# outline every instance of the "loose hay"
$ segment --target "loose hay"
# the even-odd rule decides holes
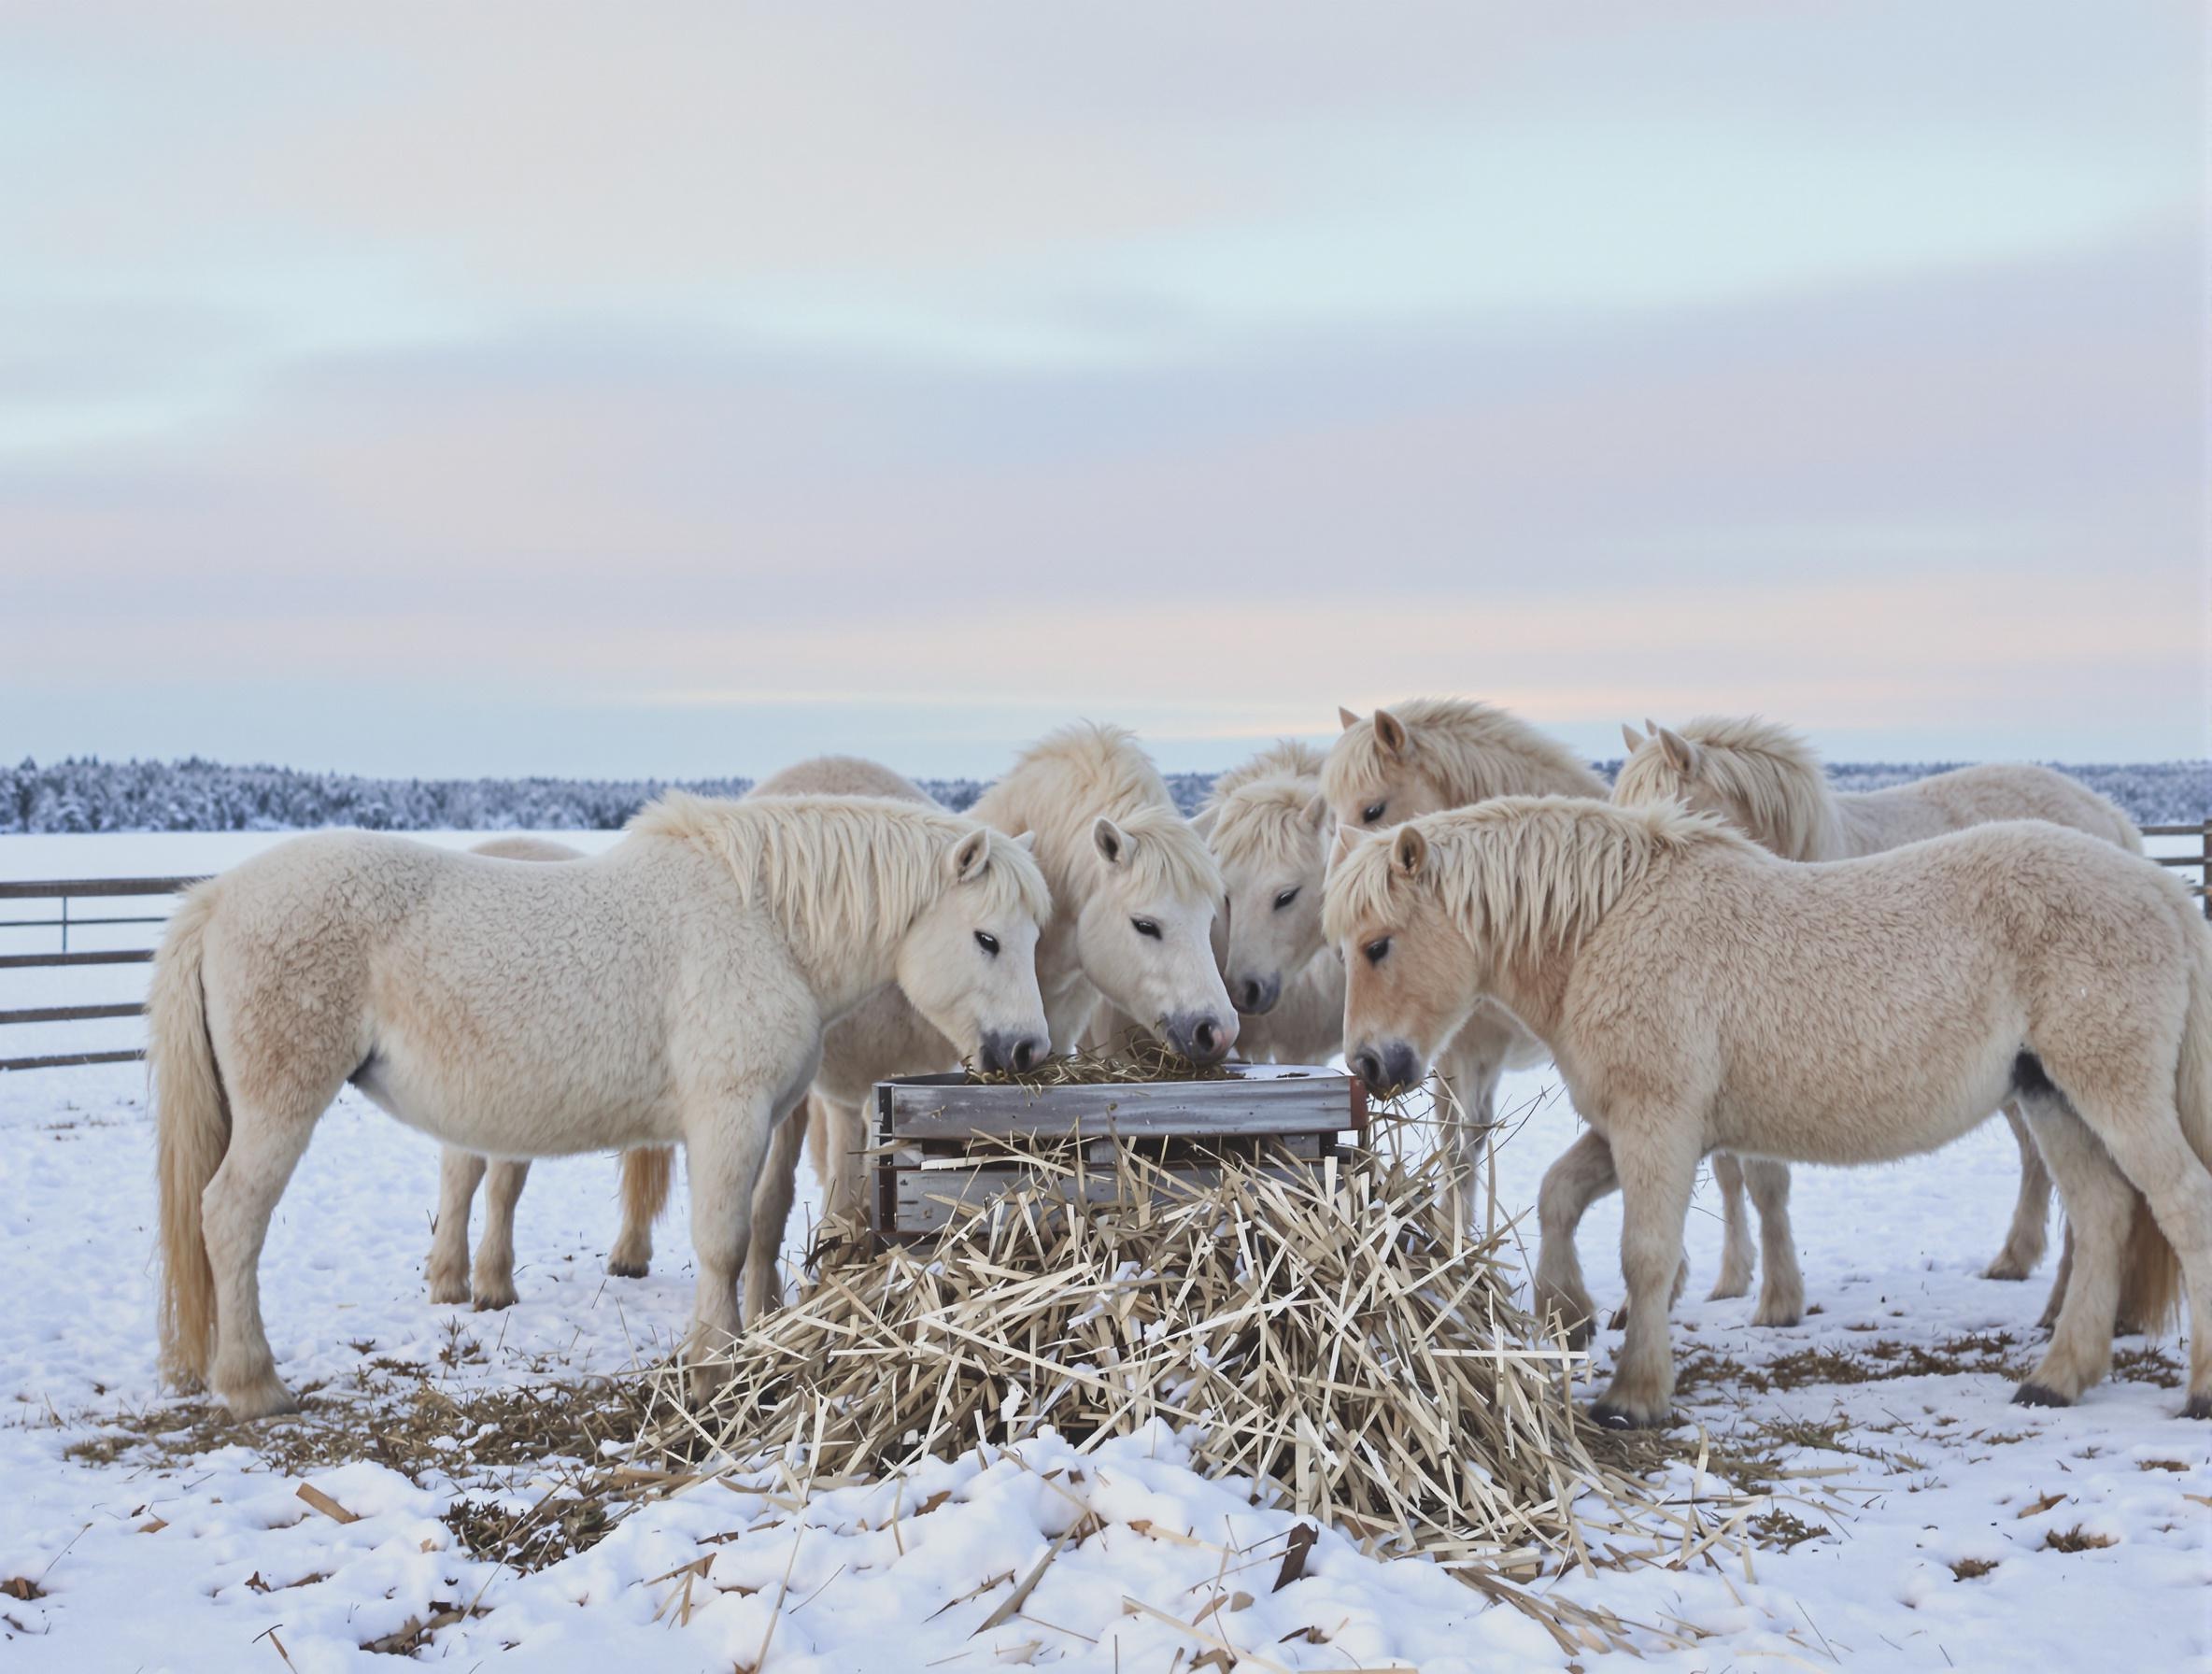
[[[1590,1424],[1570,1398],[1574,1354],[1515,1304],[1498,1235],[1458,1235],[1442,1209],[1441,1162],[1370,1155],[1287,1181],[1232,1165],[1217,1185],[1197,1189],[1125,1149],[1111,1199],[1085,1200],[1082,1163],[1024,1151],[1037,1183],[956,1219],[933,1242],[862,1255],[859,1241],[835,1241],[806,1298],[761,1321],[716,1365],[728,1380],[702,1408],[688,1404],[683,1373],[671,1366],[653,1373],[642,1452],[688,1480],[775,1468],[785,1480],[874,1478],[981,1443],[1011,1446],[1048,1426],[1081,1445],[1163,1419],[1185,1428],[1198,1470],[1251,1480],[1255,1499],[1328,1520],[1378,1554],[1425,1553],[1551,1625],[1619,1641],[1621,1624],[1517,1585],[1548,1570],[1638,1562],[1684,1563],[1739,1544],[1754,1502],[1727,1494],[1686,1506],[1670,1503],[1650,1479],[1668,1454],[1663,1441],[1615,1436]]]

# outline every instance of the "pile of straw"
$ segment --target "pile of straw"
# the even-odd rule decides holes
[[[758,1324],[726,1356],[727,1382],[704,1406],[691,1404],[674,1367],[657,1373],[641,1453],[684,1479],[777,1466],[816,1479],[872,1478],[976,1445],[1014,1445],[1046,1425],[1077,1440],[1128,1433],[1157,1418],[1186,1427],[1198,1469],[1251,1480],[1255,1499],[1327,1520],[1377,1553],[1425,1553],[1553,1624],[1616,1637],[1618,1623],[1525,1592],[1518,1583],[1542,1573],[1610,1563],[1683,1562],[1738,1546],[1748,1501],[1674,1506],[1651,1482],[1663,1444],[1596,1429],[1571,1400],[1572,1354],[1515,1303],[1497,1236],[1456,1234],[1444,1213],[1439,1162],[1369,1154],[1289,1180],[1230,1167],[1219,1185],[1194,1191],[1130,1153],[1118,1163],[1121,1188],[1110,1201],[1085,1201],[1076,1164],[1024,1154],[1037,1184],[960,1217],[930,1244],[860,1254],[858,1241],[836,1245],[806,1297]]]

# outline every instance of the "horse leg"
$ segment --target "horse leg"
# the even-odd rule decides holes
[[[1791,1326],[1799,1324],[1804,1315],[1805,1293],[1789,1213],[1790,1175],[1786,1163],[1754,1157],[1742,1163],[1743,1174],[1761,1222],[1761,1243],[1765,1275],[1759,1302],[1750,1323],[1758,1326]]]
[[[607,1270],[612,1277],[641,1278],[648,1275],[652,1252],[651,1227],[664,1209],[672,1183],[674,1147],[667,1144],[636,1147],[623,1153],[620,1170],[623,1215],[620,1232],[608,1256]]]
[[[1495,1123],[1495,1100],[1511,1035],[1509,1027],[1477,1014],[1445,1049],[1438,1074],[1437,1110],[1443,1125],[1450,1167],[1448,1200],[1454,1226],[1471,1227],[1482,1161]]]
[[[302,1110],[280,1111],[258,1104],[234,1102],[232,1137],[223,1160],[202,1195],[204,1236],[215,1286],[218,1344],[208,1382],[234,1420],[248,1420],[296,1410],[298,1403],[278,1379],[261,1315],[257,1270],[271,1215],[310,1139],[320,1110],[335,1093],[334,1085],[320,1100]]]
[[[1592,1334],[1596,1310],[1586,1289],[1576,1241],[1578,1225],[1592,1203],[1618,1186],[1611,1152],[1605,1139],[1595,1130],[1585,1130],[1545,1173],[1538,1195],[1539,1253],[1534,1283],[1534,1307],[1538,1318],[1556,1315],[1571,1348],[1585,1347]]]
[[[2074,1259],[2074,1236],[2071,1222],[2062,1215],[2062,1236],[2061,1252],[2044,1310],[2038,1321],[2039,1327],[2047,1331],[2054,1328],[2070,1281]]]
[[[753,1196],[778,1113],[767,1094],[730,1101],[687,1123],[685,1138],[694,1246],[699,1273],[693,1325],[684,1351],[695,1399],[706,1400],[729,1377],[727,1363],[716,1364],[742,1332],[737,1286],[751,1234]]]
[[[2184,1416],[2212,1420],[2212,1171],[2188,1143],[2172,1098],[2154,1097],[2105,1108],[2092,1104],[2094,1134],[2129,1183],[2147,1200],[2152,1218],[2179,1265],[2190,1313],[2191,1373]],[[2137,1256],[2140,1239],[2134,1231],[2134,1196],[2130,1192],[2123,1222],[2123,1244],[2131,1257]],[[2163,1312],[2162,1298],[2141,1299],[2150,1312]],[[2162,1265],[2166,1257],[2152,1242],[2147,1257]],[[2160,1322],[2148,1317],[2138,1324],[2154,1329]],[[2127,1275],[2140,1284],[2150,1274]],[[2136,1288],[2123,1280],[2122,1290]]]
[[[2010,1227],[2001,1253],[1985,1271],[1987,1279],[2022,1282],[2039,1263],[2045,1251],[2051,1184],[2050,1176],[2017,1103],[2007,1103],[2002,1111],[2016,1141],[2020,1160],[2020,1186]]]
[[[868,1142],[861,1108],[832,1101],[818,1091],[810,1099],[807,1113],[808,1151],[824,1189],[825,1220],[863,1220],[866,1213],[863,1162],[860,1155]]]
[[[471,1299],[468,1268],[468,1235],[474,1195],[487,1169],[487,1158],[448,1144],[441,1149],[439,1206],[433,1227],[433,1239],[426,1268],[430,1301],[436,1305],[464,1304]]]
[[[1702,1149],[1696,1139],[1697,1125],[1654,1112],[1649,1118],[1614,1116],[1607,1125],[1615,1166],[1624,1191],[1623,1268],[1628,1292],[1626,1336],[1616,1361],[1612,1384],[1592,1410],[1597,1421],[1614,1427],[1656,1426],[1670,1422],[1674,1374],[1667,1318],[1671,1288],[1682,1258],[1683,1231]]]
[[[755,1188],[749,1241],[744,1273],[744,1320],[755,1326],[783,1298],[780,1255],[796,1190],[796,1176],[806,1127],[806,1101],[802,1099],[776,1128]]]
[[[2106,1373],[2119,1299],[2121,1260],[2134,1199],[2125,1177],[2063,1097],[2056,1093],[2022,1095],[2021,1102],[2039,1148],[2058,1185],[2072,1235],[2073,1258],[2054,1331],[2043,1360],[2015,1394],[2017,1403],[2034,1405],[2067,1405]]]
[[[1743,1164],[1731,1153],[1719,1152],[1712,1156],[1712,1172],[1722,1199],[1724,1237],[1720,1272],[1708,1300],[1739,1298],[1748,1292],[1755,1263],[1745,1191]]]
[[[514,1219],[516,1207],[529,1175],[530,1162],[519,1159],[503,1159],[489,1165],[486,1194],[487,1222],[475,1254],[474,1276],[475,1306],[478,1311],[503,1310],[515,1304],[517,1298],[514,1277]]]

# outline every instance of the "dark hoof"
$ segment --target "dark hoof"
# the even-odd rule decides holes
[[[1638,1418],[1625,1411],[1604,1402],[1597,1402],[1590,1410],[1591,1418],[1601,1427],[1616,1431],[1665,1428],[1673,1422],[1672,1415],[1649,1421]]]
[[[487,1297],[477,1298],[473,1305],[475,1312],[499,1312],[515,1305],[517,1298],[512,1297],[503,1298]]]
[[[2074,1404],[2071,1399],[2046,1386],[2031,1382],[2021,1384],[2013,1398],[2013,1404],[2035,1407],[2063,1408]]]
[[[2205,1421],[2212,1421],[2212,1394],[2191,1397],[2182,1411],[2182,1416],[2187,1419]]]
[[[649,1265],[643,1263],[621,1262],[610,1259],[606,1270],[612,1276],[631,1279],[642,1279],[649,1275]]]

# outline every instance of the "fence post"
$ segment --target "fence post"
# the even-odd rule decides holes
[[[68,930],[69,923],[68,915],[69,898],[64,894],[61,899],[61,918],[60,925],[61,938],[60,950],[65,955],[68,951]]]
[[[2204,888],[2199,900],[2206,919],[2212,919],[2212,816],[2208,816],[2204,823],[2201,849],[2202,867],[2200,874]]]

